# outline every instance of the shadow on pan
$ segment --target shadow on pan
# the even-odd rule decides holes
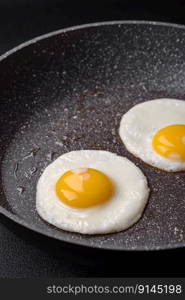
[[[185,99],[185,27],[176,25],[150,22],[128,21],[124,22],[111,22],[87,25],[60,31],[49,34],[24,44],[1,57],[0,66],[0,157],[1,161],[0,190],[0,211],[5,215],[26,227],[51,237],[64,241],[96,248],[119,250],[154,250],[181,247],[185,245],[185,204],[184,200],[185,190],[185,173],[171,174],[149,167],[127,152],[120,140],[118,133],[119,123],[122,115],[135,104],[152,99],[164,97]],[[97,236],[81,235],[62,231],[44,222],[37,214],[35,208],[35,196],[37,180],[46,166],[60,155],[66,152],[80,149],[88,149],[107,150],[127,157],[133,161],[147,176],[152,193],[147,207],[141,220],[128,230],[119,233]]]

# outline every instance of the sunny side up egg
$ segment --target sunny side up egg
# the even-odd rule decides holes
[[[45,169],[39,180],[37,185],[36,202],[36,208],[40,216],[46,221],[64,230],[86,234],[102,234],[121,231],[133,225],[141,216],[148,199],[149,191],[146,178],[140,169],[127,159],[107,151],[91,150],[74,151],[64,154],[59,157]]]
[[[174,99],[157,99],[138,104],[132,108],[125,114],[123,116],[121,120],[119,131],[120,136],[125,146],[128,150],[130,152],[141,159],[148,164],[166,171],[173,172],[185,170],[185,101]]]

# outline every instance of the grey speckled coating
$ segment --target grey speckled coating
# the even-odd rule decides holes
[[[0,66],[0,156],[1,163],[0,190],[0,212],[19,223],[27,227],[44,234],[64,241],[93,247],[120,250],[140,250],[163,249],[185,246],[185,173],[170,174],[160,171],[148,166],[127,152],[119,138],[118,129],[121,116],[134,105],[140,102],[162,97],[185,99],[185,27],[176,25],[150,22],[110,22],[106,23],[82,26],[52,33],[31,41],[9,52],[1,57]],[[49,225],[38,216],[35,209],[35,201],[36,183],[43,169],[58,156],[66,152],[77,149],[98,149],[111,151],[129,158],[138,165],[148,178],[150,187],[152,191],[149,202],[142,218],[138,223],[128,230],[119,233],[100,236],[88,236],[66,232]]]

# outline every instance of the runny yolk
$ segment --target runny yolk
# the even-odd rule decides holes
[[[101,204],[107,201],[111,198],[114,189],[111,181],[107,175],[102,172],[92,168],[78,168],[80,169],[71,170],[64,173],[58,180],[56,184],[56,193],[59,199],[64,203],[69,206],[77,208],[85,208]]]
[[[158,131],[154,136],[152,141],[152,145],[155,151],[160,155],[170,160],[175,161],[180,161],[185,162],[185,125],[175,124],[177,125],[171,125],[163,128]]]

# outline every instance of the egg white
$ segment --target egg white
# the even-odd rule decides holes
[[[152,146],[152,139],[156,132],[161,129],[167,126],[175,124],[185,124],[185,101],[182,100],[162,98],[141,103],[133,107],[125,114],[123,116],[120,123],[119,133],[122,140],[127,150],[148,164],[158,168],[166,171],[173,172],[183,170],[185,169],[185,162],[176,162],[163,157],[156,152],[155,151]]]
[[[64,230],[86,234],[101,234],[121,231],[133,225],[141,216],[148,199],[149,191],[146,178],[140,169],[127,159],[107,151],[91,150],[74,151],[64,154],[59,157],[45,169],[38,182],[36,196],[36,208],[38,213],[43,219],[59,228]],[[102,171],[111,179],[115,186],[115,192],[111,199],[103,204],[88,208],[80,209],[70,207],[62,203],[57,197],[55,190],[55,185],[60,176],[67,171],[75,168],[93,168]]]

